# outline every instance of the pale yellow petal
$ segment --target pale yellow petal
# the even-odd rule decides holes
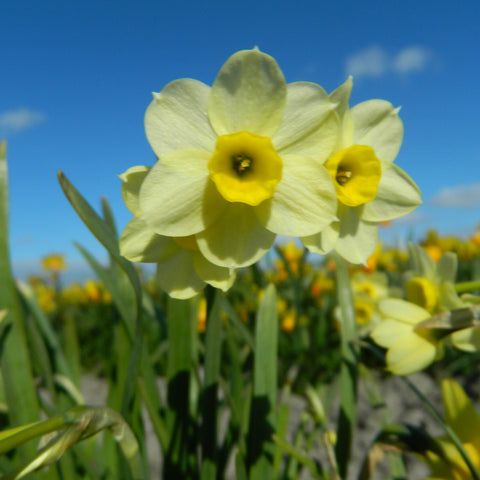
[[[136,262],[155,263],[160,262],[176,254],[180,248],[173,240],[172,238],[158,235],[148,228],[144,220],[134,217],[126,226],[121,235],[119,240],[120,254],[132,262]]]
[[[471,328],[466,328],[455,332],[451,334],[449,338],[451,339],[453,345],[460,350],[468,352],[476,352],[480,351],[480,327],[475,327]]]
[[[196,252],[193,258],[196,272],[202,280],[216,288],[218,288],[224,291],[228,290],[234,283],[236,276],[236,270],[215,265],[208,261],[200,252]]]
[[[480,427],[480,418],[472,402],[466,394],[462,387],[454,379],[442,379],[442,394],[445,412],[445,422],[455,431],[462,443],[474,443],[480,441],[479,437]]]
[[[206,285],[204,281],[200,279],[194,267],[193,256],[195,251],[182,248],[175,255],[157,265],[157,271],[156,275],[157,281],[161,289],[165,291],[173,298],[184,299],[190,298],[201,292]]]
[[[410,375],[426,368],[437,359],[437,344],[429,339],[422,336],[414,332],[404,336],[394,343],[389,349],[386,356],[387,368],[393,373],[397,375]]]
[[[275,234],[269,231],[260,223],[251,206],[239,203],[230,203],[215,222],[203,231],[196,235],[199,248],[203,255],[211,262],[217,265],[229,268],[237,268],[251,265],[260,259],[271,247],[275,238]]]
[[[332,180],[326,169],[309,158],[298,155],[284,155],[283,160],[283,168],[282,179],[278,185],[272,198],[263,202],[255,208],[255,212],[263,225],[269,230],[277,234],[294,237],[311,235],[321,231],[335,219],[337,206],[336,195]]]
[[[168,155],[154,165],[142,184],[140,191],[140,207],[143,217],[151,229],[161,235],[180,237],[191,235],[203,230],[216,220],[226,206],[226,202],[217,191],[213,183],[210,179],[207,165],[209,154],[205,152],[196,150],[181,150]]]
[[[335,245],[335,250],[344,258],[350,262],[356,264],[365,264],[367,260],[373,253],[378,243],[378,228],[377,224],[363,221],[361,215],[362,207],[343,207],[341,212],[340,221],[339,236]]]
[[[191,79],[180,79],[169,83],[159,94],[154,94],[154,98],[147,110],[145,116],[145,127],[147,138],[155,154],[159,157],[174,151],[187,149],[204,150],[211,152],[215,146],[216,136],[210,125],[207,115],[207,105],[210,92],[210,87],[198,81]]]
[[[394,343],[412,332],[412,326],[392,319],[387,318],[376,326],[371,333],[372,339],[379,345],[385,348],[391,347]]]
[[[382,315],[388,318],[391,318],[410,325],[414,325],[430,317],[430,313],[422,308],[414,304],[401,299],[392,298],[380,301],[378,307]]]
[[[351,109],[351,114],[354,125],[354,143],[361,145],[368,145],[374,148],[377,157],[384,161],[393,162],[398,153],[403,139],[403,124],[398,115],[398,109],[387,101],[375,99],[360,103]]]
[[[145,166],[136,166],[130,168],[118,177],[122,180],[122,197],[127,208],[136,216],[141,216],[141,214],[138,197],[141,185],[151,167]]]
[[[325,91],[318,85],[305,82],[298,82],[287,85],[287,102],[282,122],[272,139],[274,146],[281,155],[289,154],[304,155],[310,157],[323,164],[329,158],[338,141],[340,131],[338,115],[334,111],[335,104],[331,102]]]
[[[280,124],[286,100],[286,84],[283,74],[276,62],[272,57],[257,50],[244,50],[236,53],[230,57],[220,70],[212,87],[208,105],[208,114],[211,124],[218,135],[223,135],[242,131],[246,131],[260,135],[270,137],[274,134]]]
[[[336,110],[341,120],[349,108],[349,101],[353,84],[353,79],[350,75],[345,82],[332,92],[329,96],[331,101],[336,104]]]
[[[338,239],[339,233],[340,223],[336,221],[329,225],[321,232],[317,234],[300,238],[303,244],[310,252],[319,254],[324,255],[328,253],[333,250]]]
[[[420,190],[411,178],[400,168],[394,164],[381,161],[382,172],[377,194],[374,200],[366,204],[362,216],[363,220],[374,222],[386,221],[395,219],[410,213],[422,203],[422,196]]]

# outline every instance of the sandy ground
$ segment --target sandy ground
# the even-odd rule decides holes
[[[381,382],[381,388],[386,404],[393,415],[395,421],[425,427],[430,434],[442,435],[441,429],[427,412],[421,402],[399,378],[390,378]],[[347,480],[357,480],[363,460],[379,430],[379,409],[374,409],[368,400],[365,390],[360,382],[358,402],[357,430],[355,436],[352,454],[352,459]],[[87,404],[94,405],[101,405],[105,402],[107,391],[105,382],[93,376],[87,375],[82,380],[82,389]],[[151,478],[156,480],[161,478],[161,455],[158,443],[153,433],[151,425],[147,420],[145,424],[147,439],[147,448],[150,466]],[[416,385],[427,398],[441,409],[441,398],[439,389],[428,375],[420,373],[409,378]],[[423,480],[428,476],[429,470],[424,464],[410,455],[407,459],[408,480]],[[292,433],[298,424],[301,414],[307,407],[305,400],[301,397],[291,396],[291,427]],[[387,468],[386,461],[381,461],[373,479],[378,480],[390,479]],[[319,440],[313,451],[313,457],[322,461],[322,466],[325,459],[325,449]],[[330,419],[331,424],[335,429],[336,421],[334,412]],[[235,480],[233,473],[228,475],[227,480]],[[304,475],[301,480],[308,480],[310,476]]]

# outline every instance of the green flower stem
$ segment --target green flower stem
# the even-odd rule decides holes
[[[476,281],[462,282],[455,284],[455,291],[459,294],[473,291],[478,290],[480,290],[480,280],[474,280]]]
[[[355,315],[350,281],[346,261],[337,254],[335,258],[338,302],[340,306],[341,316],[341,350],[342,360],[340,376],[340,408],[337,432],[337,442],[335,446],[335,450],[340,476],[346,479],[350,456],[356,419],[357,368],[358,347],[355,342],[357,340]]]
[[[462,457],[469,469],[472,476],[472,480],[480,480],[480,473],[472,461],[454,430],[448,425],[430,402],[408,378],[400,377],[419,398],[424,404],[434,419],[442,426]]]

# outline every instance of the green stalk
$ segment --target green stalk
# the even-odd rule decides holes
[[[473,291],[480,290],[480,280],[477,280],[473,281],[462,282],[455,284],[455,291],[459,294],[460,294]]]
[[[9,234],[8,215],[9,204],[8,195],[8,184],[6,150],[6,142],[1,142],[0,147],[0,286],[0,310],[7,309],[7,314],[3,322],[11,326],[6,336],[0,362],[0,366],[4,383],[10,421],[14,425],[22,425],[38,420],[39,416],[39,407],[27,344],[23,314],[16,289],[10,263],[8,232]],[[26,460],[35,454],[35,446],[31,444],[19,447],[19,453],[22,460]]]
[[[341,334],[341,351],[342,359],[340,377],[340,408],[337,431],[337,442],[335,446],[335,453],[341,478],[346,478],[350,457],[356,419],[357,368],[358,348],[355,343],[357,339],[355,315],[350,281],[346,261],[337,254],[335,258],[338,302],[340,306]]]
[[[254,379],[253,396],[250,413],[250,424],[247,445],[247,463],[249,467],[249,480],[273,480],[273,465],[275,450],[275,445],[273,438],[276,426],[277,371],[278,327],[277,294],[273,285],[268,285],[260,304],[256,319],[255,338]]]

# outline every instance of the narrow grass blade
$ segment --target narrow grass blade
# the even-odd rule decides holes
[[[9,227],[8,220],[9,210],[6,147],[6,142],[1,142],[0,147],[0,297],[0,310],[7,310],[6,318],[2,321],[11,325],[4,339],[0,365],[2,373],[11,424],[16,425],[26,424],[39,419],[39,407],[32,372],[32,367],[27,346],[23,314],[16,289],[11,269],[9,251]],[[23,459],[28,458],[35,453],[35,445],[25,445],[18,450]]]
[[[168,298],[167,307],[167,323],[169,347],[168,352],[167,378],[168,386],[166,420],[169,436],[169,444],[165,455],[164,478],[197,478],[197,474],[195,437],[196,421],[191,417],[190,406],[192,367],[194,355],[192,341],[192,333],[196,328],[196,319],[192,318],[189,301]]]
[[[248,437],[247,463],[249,468],[249,480],[271,480],[273,476],[273,461],[275,446],[272,437],[275,432],[276,416],[277,376],[278,324],[277,297],[274,285],[268,285],[260,304],[256,320],[255,338],[254,381],[253,395],[250,413],[250,423]]]
[[[341,478],[346,478],[350,457],[356,419],[357,366],[358,350],[355,343],[357,339],[355,315],[350,281],[346,261],[337,254],[335,258],[338,302],[340,306],[341,334],[341,348],[342,360],[340,378],[341,385],[340,398],[340,408],[337,433],[337,442],[335,446],[335,453]]]

